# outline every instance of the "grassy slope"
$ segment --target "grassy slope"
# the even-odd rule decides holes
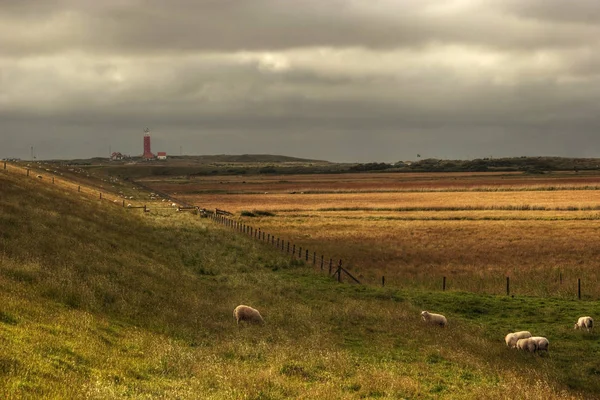
[[[256,242],[189,215],[150,217],[59,190],[44,183],[0,173],[0,397],[91,398],[143,397],[284,399],[289,398],[569,398],[568,386],[600,395],[597,334],[587,335],[571,330],[573,318],[584,313],[600,315],[598,304],[522,298],[512,299],[456,293],[397,292],[361,286],[340,285]],[[507,350],[501,339],[509,329],[529,328],[551,338],[551,357],[536,357]],[[263,311],[267,326],[237,329],[231,311],[239,303],[253,304]],[[421,307],[446,312],[452,324],[447,330],[427,329],[418,320]]]

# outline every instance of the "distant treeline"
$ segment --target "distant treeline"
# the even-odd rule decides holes
[[[119,176],[125,179],[134,179],[152,176],[185,176],[244,175],[290,174],[323,174],[361,172],[511,172],[522,172],[534,174],[541,174],[552,171],[573,171],[600,170],[600,159],[592,158],[532,157],[516,157],[512,158],[486,158],[470,160],[450,160],[429,158],[416,161],[400,161],[393,163],[376,162],[368,163],[341,163],[315,162],[307,159],[305,163],[297,162],[258,162],[251,158],[247,162],[196,164],[188,164],[164,162],[140,162],[135,164],[115,163],[96,163],[91,160],[69,163],[89,168],[100,168],[107,174],[111,176]]]
[[[534,157],[516,157],[514,158],[488,158],[469,160],[446,160],[430,158],[412,162],[406,162],[400,161],[394,164],[378,163],[357,164],[350,167],[350,171],[373,171],[422,172],[491,172],[495,171],[506,172],[518,171],[540,174],[551,171],[572,171],[595,170],[600,169],[600,159],[590,158]]]

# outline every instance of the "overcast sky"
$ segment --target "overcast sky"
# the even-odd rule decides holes
[[[151,129],[152,150],[176,155],[268,153],[334,161],[385,162],[423,158],[468,159],[486,157],[554,155],[572,157],[600,157],[600,0],[101,0],[0,0],[0,157],[30,158],[32,145],[38,159],[104,157],[111,150],[133,155],[142,154],[143,128]]]

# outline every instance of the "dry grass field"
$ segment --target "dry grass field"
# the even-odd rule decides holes
[[[559,298],[553,289],[539,297],[519,295],[543,285],[538,273],[554,272],[545,262],[558,255],[569,263],[579,256],[583,262],[569,271],[592,271],[596,219],[582,220],[589,211],[521,210],[398,211],[373,208],[367,211],[341,207],[336,211],[276,211],[273,216],[249,217],[237,212],[234,218],[292,239],[299,245],[345,258],[344,264],[365,281],[388,273],[387,287],[340,285],[290,256],[218,223],[182,212],[161,213],[156,196],[128,182],[108,182],[88,176],[73,183],[82,187],[81,193],[57,176],[53,185],[50,174],[26,177],[20,168],[0,173],[0,398],[133,398],[225,399],[404,398],[435,399],[568,399],[599,398],[598,334],[572,330],[577,315],[600,315],[599,302]],[[535,355],[509,350],[503,340],[506,332],[523,328],[550,338],[551,353]],[[267,322],[265,326],[238,327],[231,316],[233,306],[242,303],[257,305]],[[134,193],[140,203],[156,198],[150,212],[113,206],[111,197],[121,198],[120,192]],[[442,330],[420,323],[419,312],[425,308],[446,314],[451,324]],[[453,290],[497,291],[506,273],[513,273],[515,297],[468,293]],[[451,272],[448,291],[414,289],[434,284],[442,274]],[[572,298],[572,280],[564,271],[563,294]],[[117,191],[100,200],[96,190],[113,184]],[[251,206],[260,211],[266,205],[257,198]],[[550,216],[538,220],[528,214]]]
[[[600,298],[600,241],[600,175],[567,173],[529,175],[517,173],[379,174],[358,173],[339,175],[251,176],[194,178],[165,181],[149,180],[145,184],[202,207],[225,209],[235,214],[237,219],[285,241],[289,241],[327,259],[340,260],[364,282],[377,283],[385,276],[386,284],[404,287],[442,288],[443,276],[447,281],[447,289],[489,293],[506,293],[506,276],[511,278],[511,293],[548,296],[577,297],[577,279],[582,279],[582,298]],[[273,215],[252,217],[242,216],[243,211],[267,211]]]

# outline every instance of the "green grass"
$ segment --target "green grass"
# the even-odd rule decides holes
[[[339,284],[268,246],[189,214],[146,215],[58,190],[35,180],[0,173],[0,398],[207,398],[222,399],[351,398],[446,398],[450,399],[513,398],[545,399],[578,397],[581,392],[600,396],[598,333],[588,334],[571,329],[578,315],[600,315],[599,302],[481,295]],[[502,340],[507,331],[525,329],[550,338],[551,350],[549,356],[532,356],[507,349]],[[259,308],[267,325],[237,328],[232,313],[234,306],[244,303]],[[423,309],[446,313],[451,325],[446,329],[432,329],[421,324],[418,313]]]

